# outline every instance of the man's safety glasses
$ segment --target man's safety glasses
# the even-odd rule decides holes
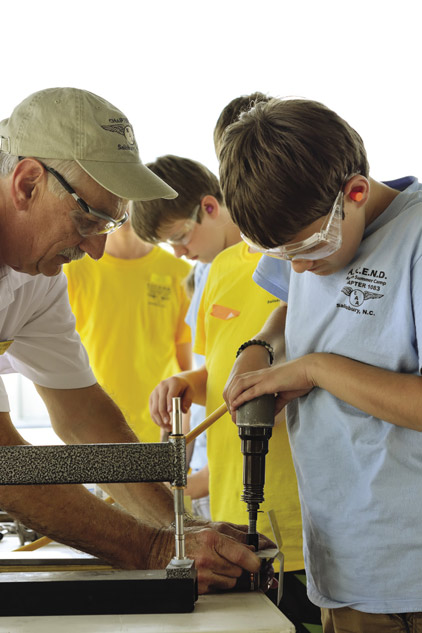
[[[79,208],[75,210],[71,211],[72,217],[77,230],[82,237],[88,237],[112,233],[123,225],[128,220],[129,216],[128,211],[125,211],[123,217],[117,220],[106,214],[91,207],[80,197],[79,197],[71,186],[59,172],[39,161],[48,172],[54,176],[63,187],[75,200]]]

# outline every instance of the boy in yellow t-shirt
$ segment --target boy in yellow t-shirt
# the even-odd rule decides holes
[[[129,424],[141,441],[157,443],[160,439],[160,430],[151,420],[148,403],[150,393],[157,383],[178,371],[189,369],[191,365],[190,329],[184,321],[189,302],[184,287],[183,282],[192,267],[185,261],[179,260],[161,248],[141,241],[127,222],[120,230],[108,236],[105,253],[98,262],[86,257],[64,266],[68,281],[69,298],[76,320],[76,327],[87,350],[92,367],[98,381],[122,410]]]
[[[135,233],[146,242],[154,244],[165,242],[172,247],[176,256],[190,259],[195,262],[194,289],[186,321],[190,324],[193,340],[195,336],[198,307],[209,270],[210,264],[221,251],[241,240],[240,232],[231,220],[227,209],[224,204],[218,179],[205,165],[188,158],[172,155],[162,155],[146,166],[179,193],[175,200],[166,200],[164,204],[155,204],[154,200],[138,202],[134,205],[131,220]],[[193,471],[188,477],[188,485],[185,492],[192,500],[192,509],[202,516],[209,517],[207,458],[206,453],[206,435],[202,434],[194,443],[192,458],[189,463]],[[192,429],[205,418],[205,407],[194,404],[190,409],[190,423]],[[195,367],[202,367],[205,358],[195,355]]]

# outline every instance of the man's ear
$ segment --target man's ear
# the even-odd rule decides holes
[[[357,174],[350,179],[346,184],[344,188],[344,197],[349,200],[356,203],[360,206],[364,205],[367,201],[369,196],[370,188],[369,182],[367,178],[359,174]]]
[[[30,158],[26,158],[18,162],[12,175],[11,186],[11,196],[16,209],[25,210],[33,200],[39,186],[46,186],[47,179],[47,175],[42,165],[37,160]]]
[[[218,201],[214,196],[210,195],[205,195],[201,200],[201,209],[204,215],[208,216],[214,219],[218,218],[220,214],[220,205]]]

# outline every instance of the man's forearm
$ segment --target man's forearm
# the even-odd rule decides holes
[[[137,438],[126,422],[119,409],[97,384],[86,389],[68,390],[55,390],[37,387],[47,406],[54,429],[61,439],[68,444],[103,443],[117,443],[138,442]],[[160,526],[167,526],[174,520],[173,497],[170,490],[162,484],[154,483],[133,483],[131,484],[109,484],[102,486],[115,500],[134,516],[151,525]]]
[[[150,558],[153,545],[159,531],[151,526],[143,525],[135,518],[126,512],[105,503],[79,485],[53,485],[49,486],[1,486],[0,505],[14,517],[38,532],[66,545],[82,550],[107,561],[114,566],[126,569],[146,569],[155,564]],[[171,555],[171,537],[169,533],[169,555]]]
[[[82,485],[42,485],[20,486],[2,485],[0,489],[0,507],[36,531],[53,539],[105,559],[114,565],[126,568],[146,568],[154,562],[150,560],[151,549],[159,531],[155,528],[143,525],[135,518],[126,512],[105,503],[89,492]],[[26,443],[14,427],[7,413],[0,413],[0,446],[12,446]]]
[[[135,517],[139,519],[146,524],[157,527],[167,527],[174,519],[174,504],[172,492],[168,487],[160,483],[133,483],[131,484],[112,484],[102,485],[102,488],[116,501]]]

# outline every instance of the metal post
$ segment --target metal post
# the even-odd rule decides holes
[[[182,429],[181,398],[172,398],[172,416],[173,430],[168,441],[174,443],[175,447],[175,462],[176,470],[181,471],[181,466],[183,463],[184,469],[183,477],[174,480],[172,486],[174,493],[175,523],[175,542],[176,554],[172,559],[166,569],[168,577],[172,577],[175,573],[179,578],[182,573],[190,574],[194,568],[194,561],[186,557],[185,548],[184,519],[184,489],[186,486],[186,444]]]
[[[174,494],[175,524],[175,533],[176,559],[181,560],[185,560],[184,516],[184,487],[175,486],[173,490]],[[183,435],[182,423],[181,400],[179,396],[172,399],[172,432],[173,436],[178,436]]]

